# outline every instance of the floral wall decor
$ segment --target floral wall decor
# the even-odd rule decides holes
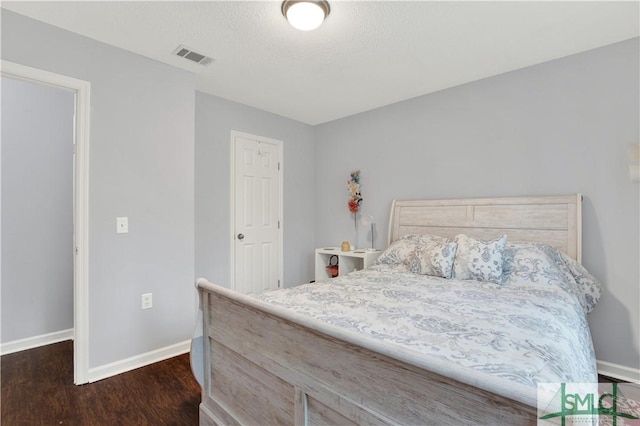
[[[348,204],[350,212],[355,213],[359,212],[360,205],[363,199],[362,198],[360,190],[360,171],[356,170],[351,173],[349,183],[348,181],[348,186],[350,197]]]
[[[363,200],[360,189],[360,170],[358,170],[351,172],[350,179],[348,182],[348,188],[350,197],[348,201],[348,205],[349,211],[353,214],[354,218],[355,234],[355,246],[357,249],[358,241],[358,230],[357,221],[358,213],[360,210],[360,206]]]

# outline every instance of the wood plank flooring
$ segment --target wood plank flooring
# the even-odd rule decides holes
[[[73,345],[71,341],[67,341],[0,357],[1,391],[1,413],[0,422],[3,426],[28,425],[197,425],[201,391],[191,372],[188,354],[176,357],[90,384],[79,386],[73,385]]]

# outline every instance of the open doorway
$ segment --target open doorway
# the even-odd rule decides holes
[[[3,354],[20,350],[73,338],[73,135],[74,93],[31,82],[2,77],[2,247],[2,334]]]
[[[25,348],[70,338],[74,339],[74,384],[88,383],[88,315],[87,280],[88,151],[89,83],[72,78],[4,61],[2,65],[2,232],[2,347]]]

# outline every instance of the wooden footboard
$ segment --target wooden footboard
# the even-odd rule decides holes
[[[244,296],[200,279],[198,283],[204,317],[204,362],[205,380],[200,408],[200,425],[242,424],[246,425],[385,424],[420,425],[527,425],[536,423],[536,409],[523,403],[506,398],[398,360],[324,333],[318,329],[277,314]]]

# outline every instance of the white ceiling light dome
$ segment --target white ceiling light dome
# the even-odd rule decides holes
[[[330,8],[329,3],[325,0],[316,1],[312,0],[285,0],[282,4],[282,12],[292,26],[297,29],[304,31],[308,31],[313,30],[319,27],[330,12]]]

